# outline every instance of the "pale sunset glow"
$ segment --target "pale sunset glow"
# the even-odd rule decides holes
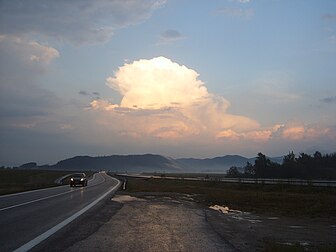
[[[191,157],[202,158],[235,154],[251,157],[262,151],[269,156],[281,156],[291,151],[312,153],[317,150],[325,154],[336,151],[336,49],[335,45],[336,27],[335,17],[336,1],[277,1],[227,0],[222,1],[118,0],[31,1],[5,0],[0,3],[0,137],[2,145],[0,156],[1,165],[15,165],[34,160],[40,163],[52,163],[64,158],[77,155],[100,155],[153,153],[174,157]]]

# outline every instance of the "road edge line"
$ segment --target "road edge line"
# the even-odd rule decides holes
[[[27,243],[13,251],[16,252],[22,252],[27,251],[31,249],[40,243],[45,240],[58,231],[62,228],[64,227],[84,213],[94,206],[114,190],[116,190],[120,185],[121,184],[119,180],[115,178],[111,177],[113,179],[117,181],[118,183],[108,191],[101,196],[97,199],[79,211],[74,214],[55,226],[48,230],[43,233]]]
[[[69,186],[70,185],[59,185],[57,186],[58,185],[50,187],[45,188],[35,189],[27,191],[18,192],[16,193],[12,193],[8,194],[0,195],[0,198],[10,197],[19,195],[24,194],[37,192],[47,190],[58,188]],[[89,181],[93,180],[93,178],[89,179],[91,180],[87,180]],[[93,175],[94,175],[98,173],[94,173]]]

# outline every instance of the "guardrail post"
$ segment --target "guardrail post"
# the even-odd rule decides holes
[[[126,185],[127,181],[126,177],[123,184],[123,190],[126,190]]]

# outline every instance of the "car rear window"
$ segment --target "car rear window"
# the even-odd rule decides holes
[[[73,177],[77,177],[81,178],[85,177],[85,174],[73,174]]]

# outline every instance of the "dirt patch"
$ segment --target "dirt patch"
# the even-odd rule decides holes
[[[123,203],[135,201],[144,201],[144,199],[142,199],[130,196],[131,195],[117,195],[111,199],[116,202]]]
[[[207,221],[204,213],[204,209],[194,202],[181,200],[177,197],[154,197],[151,195],[142,195],[142,199],[135,197],[137,195],[124,195],[115,197],[118,201],[123,198],[123,207],[106,223],[96,232],[86,239],[78,242],[74,244],[65,251],[69,252],[74,251],[236,251],[233,247],[219,236],[211,227]]]

